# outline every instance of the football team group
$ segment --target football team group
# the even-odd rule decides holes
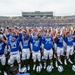
[[[55,66],[57,67],[59,66],[58,63],[67,65],[67,61],[68,62],[71,64],[73,64],[72,59],[71,61],[72,57],[74,59],[73,57],[75,44],[75,29],[71,27],[47,27],[49,28],[45,27],[30,27],[32,28],[26,27],[27,28],[20,27],[16,27],[17,26],[13,27],[9,27],[5,28],[1,27],[0,30],[0,61],[2,65],[4,71],[4,75],[7,75],[6,70],[6,59],[9,66],[10,64],[10,67],[13,67],[14,65],[15,60],[16,60],[18,65],[19,71],[19,73],[22,67],[22,64],[24,67],[25,65],[28,71],[31,69],[30,60],[31,57],[33,61],[33,70],[36,70],[37,64],[36,64],[38,60],[38,63],[41,69],[46,69],[47,67],[47,60],[49,61],[49,65],[54,69],[53,62],[55,63]],[[62,63],[62,56],[64,56],[64,63]],[[44,61],[42,65],[41,60],[44,59]],[[53,61],[53,57],[54,59],[55,57],[55,62]],[[7,60],[6,57],[9,56],[9,57]]]

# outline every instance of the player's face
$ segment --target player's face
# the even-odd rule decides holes
[[[46,37],[49,37],[49,33],[46,33]]]
[[[60,32],[58,32],[58,36],[60,36]]]
[[[43,35],[41,33],[41,30],[38,34],[38,36],[39,36]]]
[[[37,34],[35,37],[36,41],[38,38]]]
[[[12,37],[12,41],[15,41],[17,39],[14,37]]]
[[[26,31],[25,30],[21,33],[26,34]]]
[[[28,36],[26,36],[25,35],[24,40],[28,39]]]
[[[67,35],[70,36],[70,32],[67,32]]]

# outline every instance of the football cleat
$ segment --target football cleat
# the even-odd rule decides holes
[[[62,63],[62,61],[60,59],[58,60],[61,65]]]
[[[41,70],[42,68],[42,64],[40,64]]]
[[[27,69],[25,65],[20,71],[20,73],[26,73],[27,71]]]
[[[66,66],[67,64],[67,60],[65,58],[64,63]]]
[[[7,74],[4,70],[4,75],[8,75]]]
[[[33,68],[34,71],[35,69],[36,65],[34,65]]]
[[[68,59],[68,61],[72,64],[74,63],[70,60],[72,59]]]
[[[44,69],[46,69],[46,63],[44,63]]]
[[[58,66],[58,62],[56,60],[55,65],[57,68]]]
[[[28,72],[30,69],[30,65],[28,65]]]

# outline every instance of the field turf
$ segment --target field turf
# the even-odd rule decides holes
[[[31,60],[30,60],[31,70],[28,72],[32,75],[75,75],[75,72],[72,71],[72,66],[68,61],[68,65],[66,66],[65,67],[64,62],[63,60],[63,65],[62,65],[64,69],[65,70],[61,73],[60,74],[55,66],[55,63],[54,64],[54,68],[52,72],[50,73],[49,74],[46,70],[42,69],[41,73],[37,73],[37,72],[32,70],[33,66],[32,58]],[[1,64],[0,65],[0,71],[2,71],[0,74],[1,75],[3,75],[3,70]],[[6,65],[6,69],[7,73],[9,72],[9,68],[10,69],[8,65]],[[72,58],[73,63],[75,64],[74,58]],[[47,62],[49,66],[49,61],[47,61]],[[53,61],[54,63],[55,61],[55,60],[54,58]],[[43,62],[42,61],[42,63],[43,63]],[[38,63],[37,64],[38,66]],[[17,64],[16,63],[16,65],[17,65]],[[60,64],[59,63],[59,65],[60,65]],[[8,75],[9,75],[10,74],[8,74]]]

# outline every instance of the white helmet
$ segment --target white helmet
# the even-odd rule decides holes
[[[58,66],[58,70],[60,73],[64,71],[62,70],[64,70],[62,66]]]
[[[26,73],[27,71],[26,65],[25,67],[23,67],[20,71],[20,73]]]
[[[72,65],[72,69],[75,73],[75,65]]]
[[[48,70],[46,71],[50,73],[52,70],[52,66],[48,65],[46,70]]]
[[[41,72],[41,67],[39,66],[36,67],[36,72],[39,73]]]

